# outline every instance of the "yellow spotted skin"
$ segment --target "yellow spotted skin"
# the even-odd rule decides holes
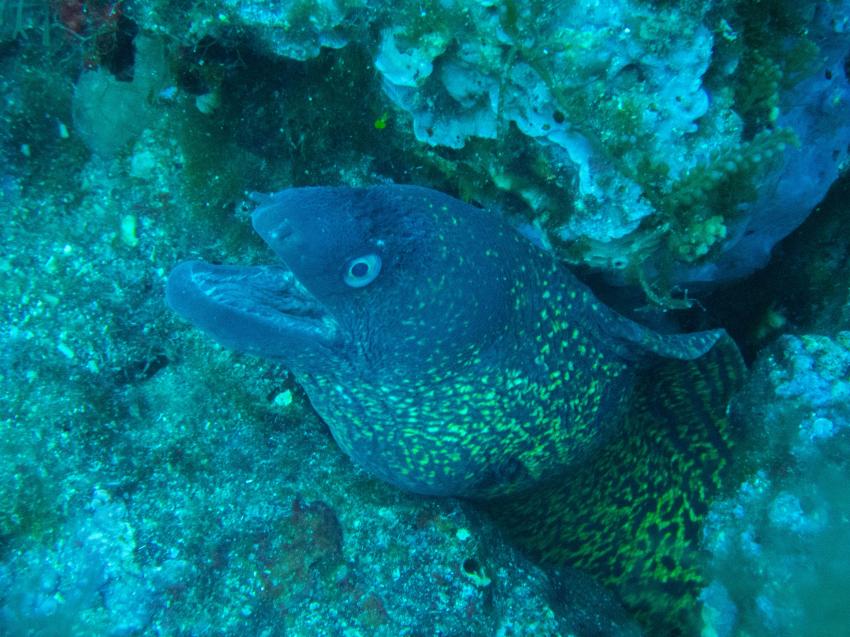
[[[727,404],[744,379],[745,366],[734,343],[727,336],[703,358],[690,362],[668,361],[656,364],[641,374],[622,427],[622,435],[604,447],[580,469],[527,494],[526,498],[496,498],[487,508],[535,559],[550,564],[566,564],[584,570],[618,592],[624,603],[641,621],[651,635],[697,635],[700,629],[698,596],[704,585],[699,549],[701,527],[710,501],[741,482],[745,470],[741,462],[733,462],[733,451],[744,439],[744,433],[729,420]]]
[[[339,383],[339,377],[314,374],[305,385],[308,394],[324,397],[316,406],[344,451],[376,475],[403,488],[421,493],[485,498],[525,489],[558,471],[583,461],[609,434],[628,395],[631,374],[627,363],[598,346],[598,334],[571,316],[592,299],[586,291],[541,288],[532,298],[522,280],[515,282],[511,292],[522,315],[535,313],[539,318],[501,338],[498,350],[473,347],[461,351],[452,366],[429,367],[416,375],[381,375],[381,384],[361,377],[357,382]],[[349,379],[358,373],[351,368]]]
[[[677,550],[695,535],[687,523],[667,532],[668,518],[697,520],[704,511],[702,489],[712,490],[722,439],[691,437],[672,418],[677,409],[664,408],[662,422],[679,432],[676,445],[651,447],[635,413],[650,413],[676,396],[672,393],[657,404],[647,397],[655,383],[641,384],[641,370],[668,370],[653,379],[677,378],[677,369],[699,369],[697,361],[723,337],[723,331],[663,336],[620,316],[599,302],[585,285],[496,215],[431,190],[409,186],[379,186],[371,188],[299,188],[260,198],[253,226],[286,266],[215,266],[192,261],[178,266],[169,278],[167,297],[172,308],[227,346],[282,362],[294,373],[343,450],[363,469],[405,490],[430,495],[460,496],[497,504],[503,522],[541,559],[581,566],[617,588],[639,578],[675,577],[687,571]],[[659,568],[644,549],[671,546]],[[649,458],[675,462],[676,471],[658,473]],[[641,539],[636,543],[623,540],[622,527]],[[666,430],[647,427],[662,439]],[[665,537],[660,545],[644,538]]]

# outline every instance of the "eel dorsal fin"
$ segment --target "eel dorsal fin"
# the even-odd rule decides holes
[[[617,313],[598,302],[594,302],[592,316],[610,344],[620,356],[628,360],[639,360],[649,358],[673,359],[686,361],[698,358],[706,354],[726,334],[724,330],[718,329],[690,333],[672,334],[662,334],[629,319]]]

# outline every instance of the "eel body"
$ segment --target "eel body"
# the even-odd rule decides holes
[[[427,495],[460,496],[497,504],[506,523],[513,510],[527,522],[517,528],[533,552],[552,561],[576,564],[608,582],[622,583],[624,572],[670,578],[682,562],[678,553],[655,576],[628,537],[616,539],[625,534],[665,533],[658,523],[687,511],[688,536],[703,509],[691,511],[692,494],[668,476],[656,481],[643,474],[648,462],[637,454],[673,454],[683,467],[703,454],[721,456],[728,444],[718,433],[714,415],[691,436],[668,416],[674,412],[660,403],[646,430],[662,438],[675,431],[678,440],[700,439],[696,451],[649,444],[628,410],[637,403],[645,420],[654,403],[638,394],[654,383],[641,380],[641,370],[659,369],[675,379],[675,366],[701,358],[725,335],[722,330],[664,336],[621,316],[598,301],[583,283],[495,214],[422,187],[389,185],[369,188],[298,188],[260,197],[252,218],[254,227],[280,260],[272,265],[246,266],[212,265],[192,260],[177,266],[168,278],[167,301],[175,311],[228,347],[278,361],[292,371],[343,450],[362,468],[402,489]],[[650,542],[642,550],[659,551],[663,542]],[[657,514],[655,504],[671,508],[668,516]],[[704,488],[688,478],[687,489]]]

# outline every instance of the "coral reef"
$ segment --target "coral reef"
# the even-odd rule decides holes
[[[638,2],[554,4],[540,1],[452,3],[422,2],[397,5],[303,1],[282,6],[254,3],[210,2],[187,18],[161,8],[141,9],[138,20],[146,29],[190,34],[188,45],[211,38],[228,46],[246,46],[276,56],[305,60],[319,56],[322,47],[360,46],[368,52],[397,124],[383,142],[404,147],[433,173],[427,182],[501,209],[567,261],[605,270],[628,282],[655,285],[663,294],[650,296],[663,304],[675,305],[666,293],[673,285],[738,278],[765,264],[773,245],[797,226],[825,193],[845,161],[850,134],[846,105],[850,92],[843,61],[850,48],[846,2],[789,4],[777,0],[754,7],[745,2],[671,4]]]

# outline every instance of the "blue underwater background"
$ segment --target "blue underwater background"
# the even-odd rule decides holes
[[[679,632],[707,637],[850,636],[850,158],[850,1],[766,0],[381,1],[349,0],[0,0],[0,299],[0,635],[340,635],[651,635],[612,592],[581,572],[553,570],[526,557],[469,501],[411,495],[376,479],[348,460],[287,368],[223,348],[170,311],[163,300],[168,272],[180,261],[197,258],[216,263],[268,263],[269,251],[251,229],[249,193],[312,185],[418,184],[493,211],[587,282],[606,304],[662,332],[725,328],[736,340],[750,371],[727,411],[754,442],[741,450],[744,474],[710,503],[695,552],[704,584],[692,610],[699,626]]]

